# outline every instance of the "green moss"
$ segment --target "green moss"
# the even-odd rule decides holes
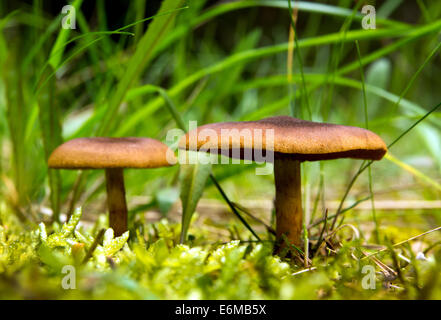
[[[33,230],[27,231],[14,223],[0,226],[0,298],[103,299],[323,299],[416,298],[422,296],[429,298],[440,297],[441,287],[437,279],[439,264],[438,254],[433,254],[428,261],[415,260],[402,268],[405,284],[396,278],[389,282],[401,288],[384,288],[382,276],[376,275],[376,289],[362,289],[363,266],[374,263],[368,260],[360,260],[360,250],[365,250],[356,242],[344,242],[336,253],[328,256],[318,255],[312,262],[316,269],[298,273],[304,269],[290,261],[272,255],[272,246],[271,242],[255,243],[242,243],[236,239],[224,244],[198,244],[199,235],[195,233],[195,246],[175,245],[178,234],[175,230],[178,226],[163,220],[150,227],[159,231],[160,237],[146,241],[138,231],[136,236],[129,238],[128,232],[114,239],[112,228],[106,231],[102,243],[98,244],[89,260],[84,264],[83,259],[95,239],[89,232],[99,228],[81,229],[77,227],[82,212],[78,209],[68,223],[48,235],[43,223]],[[67,264],[75,267],[75,289],[63,289],[62,282],[67,273],[62,270]],[[381,254],[381,261],[389,261],[386,254]],[[415,283],[416,272],[419,277]],[[49,230],[57,229],[50,226]],[[382,271],[377,266],[376,271]]]

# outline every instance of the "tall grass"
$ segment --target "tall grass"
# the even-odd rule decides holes
[[[434,4],[429,8],[420,0],[417,22],[404,21],[392,1],[385,1],[378,9],[377,30],[361,30],[360,2],[339,1],[334,5],[303,1],[285,1],[249,0],[208,4],[206,0],[182,1],[163,0],[160,10],[151,17],[143,15],[150,2],[138,0],[129,5],[127,12],[122,12],[124,24],[111,29],[107,13],[110,4],[98,0],[93,20],[82,13],[82,1],[76,0],[78,30],[64,30],[60,26],[62,16],[44,13],[41,0],[13,12],[5,5],[0,6],[0,138],[1,156],[0,167],[2,200],[25,222],[38,222],[50,206],[54,220],[58,220],[61,213],[69,214],[77,204],[93,206],[97,198],[103,196],[103,182],[97,173],[55,172],[47,169],[46,160],[51,151],[64,140],[84,136],[147,136],[164,140],[168,130],[175,127],[186,128],[187,120],[198,120],[200,124],[228,120],[253,120],[280,114],[288,114],[290,101],[299,101],[304,118],[350,125],[368,126],[393,146],[394,157],[370,167],[370,162],[360,166],[354,161],[344,161],[345,173],[333,164],[311,164],[307,171],[307,181],[312,199],[317,199],[310,212],[325,212],[326,200],[338,199],[342,202],[336,213],[329,212],[330,226],[335,227],[338,218],[368,197],[374,203],[377,188],[389,188],[392,180],[417,176],[425,191],[424,198],[438,198],[441,163],[440,111],[433,107],[441,101],[438,76],[441,21],[441,5]],[[251,170],[255,166],[214,166],[204,189],[204,196],[223,200],[252,233],[259,237],[249,221],[241,216],[234,204],[245,197],[271,199],[272,182],[270,177],[254,177]],[[178,186],[178,167],[139,173],[127,172],[127,187],[129,195],[150,195],[152,200],[161,189]],[[299,12],[294,34],[295,47],[291,78],[287,78],[286,53],[289,48],[289,30],[293,9]],[[380,60],[391,66],[382,70],[384,82],[374,83],[367,81]],[[428,158],[434,165],[427,167],[411,164],[416,156]],[[352,186],[364,191],[363,196],[352,198]],[[307,23],[311,19],[321,20],[319,26]],[[291,95],[285,91],[288,85],[296,88]],[[361,175],[369,167],[368,178]],[[378,107],[371,107],[371,101],[377,101]],[[269,26],[265,21],[276,16]],[[375,219],[378,230],[381,222]],[[349,197],[352,204],[345,204]]]

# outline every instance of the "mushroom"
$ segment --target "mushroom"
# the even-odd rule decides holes
[[[356,127],[306,121],[287,116],[277,116],[255,121],[233,122],[225,122],[203,125],[191,131],[179,141],[179,148],[188,150],[216,152],[234,158],[245,160],[257,160],[256,151],[273,155],[268,161],[274,160],[276,227],[276,235],[278,242],[284,234],[290,243],[299,246],[301,241],[302,221],[301,178],[301,171],[300,162],[305,161],[314,161],[347,158],[380,160],[388,150],[384,142],[377,134],[368,130]],[[273,141],[268,142],[269,136],[273,137]]]
[[[123,172],[123,168],[155,168],[173,165],[176,161],[174,155],[166,145],[161,142],[154,139],[146,138],[117,138],[95,137],[93,138],[79,138],[71,140],[61,145],[54,150],[48,160],[48,164],[50,168],[59,169],[105,169],[107,196],[107,201],[109,212],[109,225],[113,229],[116,236],[119,236],[128,230],[127,223],[127,208]]]

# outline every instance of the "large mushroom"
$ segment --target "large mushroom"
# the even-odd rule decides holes
[[[146,138],[134,138],[130,137],[124,138],[93,137],[95,138],[79,138],[71,140],[61,145],[55,149],[49,158],[48,162],[49,168],[62,169],[105,169],[106,178],[107,200],[109,212],[109,225],[113,229],[116,236],[119,236],[127,230],[127,208],[123,172],[123,168],[155,168],[169,166],[176,163],[173,152],[168,152],[170,149],[163,143],[154,139]]]
[[[234,122],[226,122],[203,125],[191,131],[181,138],[179,145],[181,149],[219,153],[231,157],[247,160],[256,160],[256,151],[271,153],[274,157],[276,228],[276,235],[279,242],[284,234],[293,245],[299,246],[301,242],[302,220],[301,177],[300,162],[305,161],[313,161],[348,158],[375,160],[380,160],[388,150],[384,142],[377,134],[368,130],[356,127],[306,121],[287,116],[277,116],[256,121]],[[267,138],[269,134],[273,135],[273,143],[269,143]]]

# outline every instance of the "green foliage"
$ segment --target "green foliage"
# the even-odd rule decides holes
[[[103,122],[99,134],[108,134],[111,128],[110,126],[112,118],[114,118],[117,114],[118,109],[126,94],[128,89],[135,83],[140,76],[142,72],[152,58],[157,46],[161,41],[161,39],[172,29],[176,14],[176,10],[180,9],[184,6],[185,2],[184,0],[165,0],[162,4],[156,19],[155,18],[148,30],[139,41],[137,45],[136,50],[128,63],[127,69],[119,83],[114,93],[109,99],[108,105],[106,109],[106,115]]]
[[[291,262],[272,255],[272,242],[244,243],[236,239],[222,244],[203,244],[204,233],[196,230],[193,245],[175,245],[174,226],[163,220],[150,227],[159,231],[158,238],[145,239],[140,233],[128,241],[128,232],[115,239],[111,228],[107,230],[101,243],[96,247],[90,260],[84,263],[85,253],[96,239],[90,232],[96,229],[96,225],[87,230],[77,225],[82,210],[76,210],[75,215],[58,231],[47,235],[45,227],[24,232],[18,226],[7,228],[0,226],[0,298],[112,299],[348,299],[377,298],[381,299],[410,298],[441,298],[441,284],[437,276],[441,261],[439,248],[432,252],[427,252],[425,259],[417,258],[409,246],[394,249],[400,257],[400,267],[405,279],[403,284],[395,277],[396,289],[383,287],[391,282],[382,275],[374,276],[375,289],[363,289],[363,266],[376,266],[377,273],[381,275],[382,269],[369,260],[362,259],[361,250],[365,251],[358,241],[342,241],[341,246],[335,254],[329,253],[326,262],[318,255],[313,261],[314,268],[310,270],[297,267]],[[64,276],[63,269],[67,264],[76,267],[76,289],[63,289],[61,285]],[[388,262],[390,254],[386,251],[376,257]],[[347,239],[347,235],[342,235],[341,239]]]
[[[45,225],[41,222],[39,226],[40,227],[41,237],[42,241],[46,243],[50,247],[63,247],[67,246],[68,242],[72,242],[72,238],[74,234],[75,229],[79,223],[82,213],[81,208],[77,208],[71,217],[68,222],[64,224],[59,232],[52,234],[48,237],[45,229]]]
[[[187,164],[181,165],[180,180],[181,189],[180,194],[182,205],[182,228],[180,240],[181,244],[185,242],[190,224],[192,216],[196,208],[198,202],[201,197],[207,180],[211,171],[211,165],[208,160],[210,159],[209,155],[202,154],[190,151],[186,153],[190,163],[196,163],[194,164]]]
[[[418,1],[415,6],[403,1],[377,1],[377,30],[364,30],[360,27],[362,2],[341,1],[335,5],[306,1],[264,0],[218,1],[163,1],[158,12],[147,18],[143,14],[150,1],[131,1],[115,25],[107,14],[107,1],[97,0],[92,19],[82,11],[81,0],[76,0],[77,30],[60,29],[62,15],[44,12],[41,0],[28,7],[2,1],[0,12],[0,298],[160,299],[164,298],[253,299],[441,298],[439,271],[441,260],[439,241],[434,233],[395,247],[391,245],[441,225],[440,209],[356,210],[367,200],[431,201],[440,199],[441,141],[439,59],[441,20],[441,2]],[[303,270],[297,261],[271,256],[273,237],[261,222],[273,227],[270,207],[259,208],[261,201],[271,203],[274,194],[273,177],[254,175],[255,165],[200,165],[147,170],[125,170],[130,231],[116,239],[106,225],[106,216],[102,214],[105,192],[101,172],[51,171],[45,164],[50,153],[61,142],[72,138],[101,135],[116,136],[146,136],[164,141],[170,128],[187,129],[187,120],[197,120],[199,124],[223,121],[254,120],[269,116],[290,114],[290,102],[299,103],[311,120],[369,127],[394,147],[384,161],[367,164],[346,160],[309,165],[304,183],[315,202],[313,226],[304,225],[310,246],[312,270]],[[340,201],[341,220],[334,225],[350,224],[360,232],[359,241],[349,241],[340,231],[335,234],[322,222],[330,201]],[[288,35],[290,24],[290,5],[298,9],[292,79],[287,78]],[[61,286],[65,264],[77,267],[78,290],[63,290]],[[261,218],[259,222],[244,215],[243,225],[223,211],[237,211],[233,203],[251,202],[249,212]],[[361,289],[363,265],[376,266],[376,290]],[[381,274],[386,267],[401,271],[389,282]],[[216,208],[194,210],[202,196]],[[384,248],[369,259],[363,256]],[[84,206],[84,216],[74,207]],[[336,217],[330,208],[328,218]]]

